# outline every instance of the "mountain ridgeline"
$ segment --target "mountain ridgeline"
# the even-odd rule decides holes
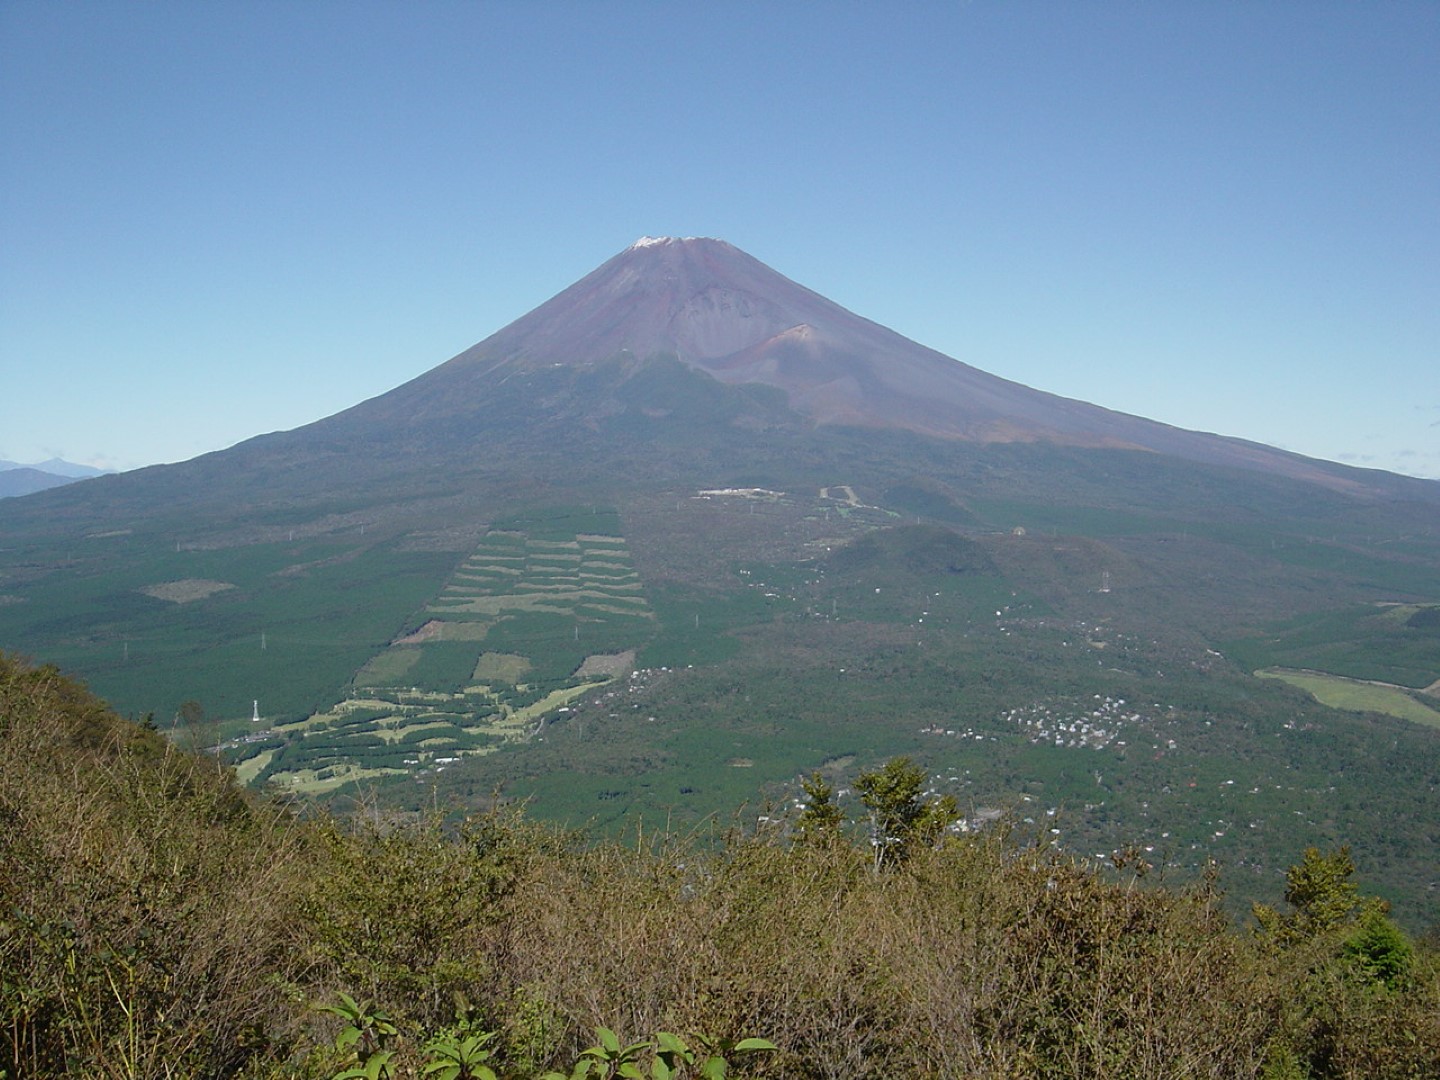
[[[614,831],[644,814],[684,823],[747,805],[757,820],[794,805],[800,777],[821,769],[844,792],[855,772],[902,753],[923,764],[935,789],[955,796],[970,829],[1012,810],[1077,855],[1100,858],[1133,843],[1181,878],[1217,861],[1234,901],[1273,896],[1303,848],[1350,843],[1370,886],[1412,927],[1440,920],[1432,857],[1440,837],[1440,484],[1317,461],[1254,443],[1184,430],[1021,386],[937,353],[838,306],[718,239],[645,238],[481,343],[396,389],[327,418],[183,463],[85,481],[7,502],[0,523],[0,646],[71,670],[120,710],[217,749],[250,785],[340,801],[359,793],[398,805],[487,802],[497,787],[543,816]]]

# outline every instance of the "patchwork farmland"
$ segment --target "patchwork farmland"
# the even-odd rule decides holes
[[[243,782],[314,795],[364,778],[410,774],[421,780],[467,756],[490,753],[507,742],[529,739],[544,727],[545,720],[591,690],[631,671],[637,650],[653,635],[655,619],[622,537],[589,533],[533,535],[516,529],[491,531],[401,634],[360,668],[342,700],[299,721],[274,725],[231,740],[225,747]]]

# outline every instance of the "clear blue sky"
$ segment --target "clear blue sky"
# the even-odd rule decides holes
[[[950,355],[1016,381],[1183,426],[1238,435],[1316,456],[1440,478],[1440,3],[994,3],[335,2],[265,0],[131,3],[9,0],[0,5],[0,457],[29,462],[52,456],[122,468],[181,459],[331,414],[421,373],[521,315],[644,234],[720,236],[841,304]]]

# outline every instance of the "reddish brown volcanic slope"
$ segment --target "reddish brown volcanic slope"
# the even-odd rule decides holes
[[[627,355],[637,362],[667,353],[725,383],[763,383],[785,391],[793,409],[817,423],[905,429],[936,437],[981,442],[1047,441],[1070,446],[1146,450],[1191,460],[1263,470],[1343,488],[1359,486],[1314,461],[1255,443],[1185,430],[1039,391],[992,375],[923,346],[847,310],[787,278],[729,244],[714,238],[643,238],[525,316],[399,391],[442,408],[463,408],[466,390],[516,367],[585,366]]]

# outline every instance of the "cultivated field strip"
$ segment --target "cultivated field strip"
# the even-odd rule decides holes
[[[427,610],[435,616],[474,615],[497,617],[518,613],[570,614],[581,620],[623,614],[654,618],[643,596],[641,579],[631,563],[622,539],[584,534],[573,541],[531,540],[517,533],[497,532],[489,534],[460,568]]]
[[[361,667],[346,698],[320,713],[235,741],[237,771],[244,781],[315,793],[376,776],[411,775],[421,780],[469,755],[490,753],[506,742],[528,738],[543,725],[545,717],[597,686],[627,672],[655,619],[622,537],[583,534],[569,540],[533,539],[520,532],[496,531],[487,535],[423,610],[419,625],[401,634]]]

